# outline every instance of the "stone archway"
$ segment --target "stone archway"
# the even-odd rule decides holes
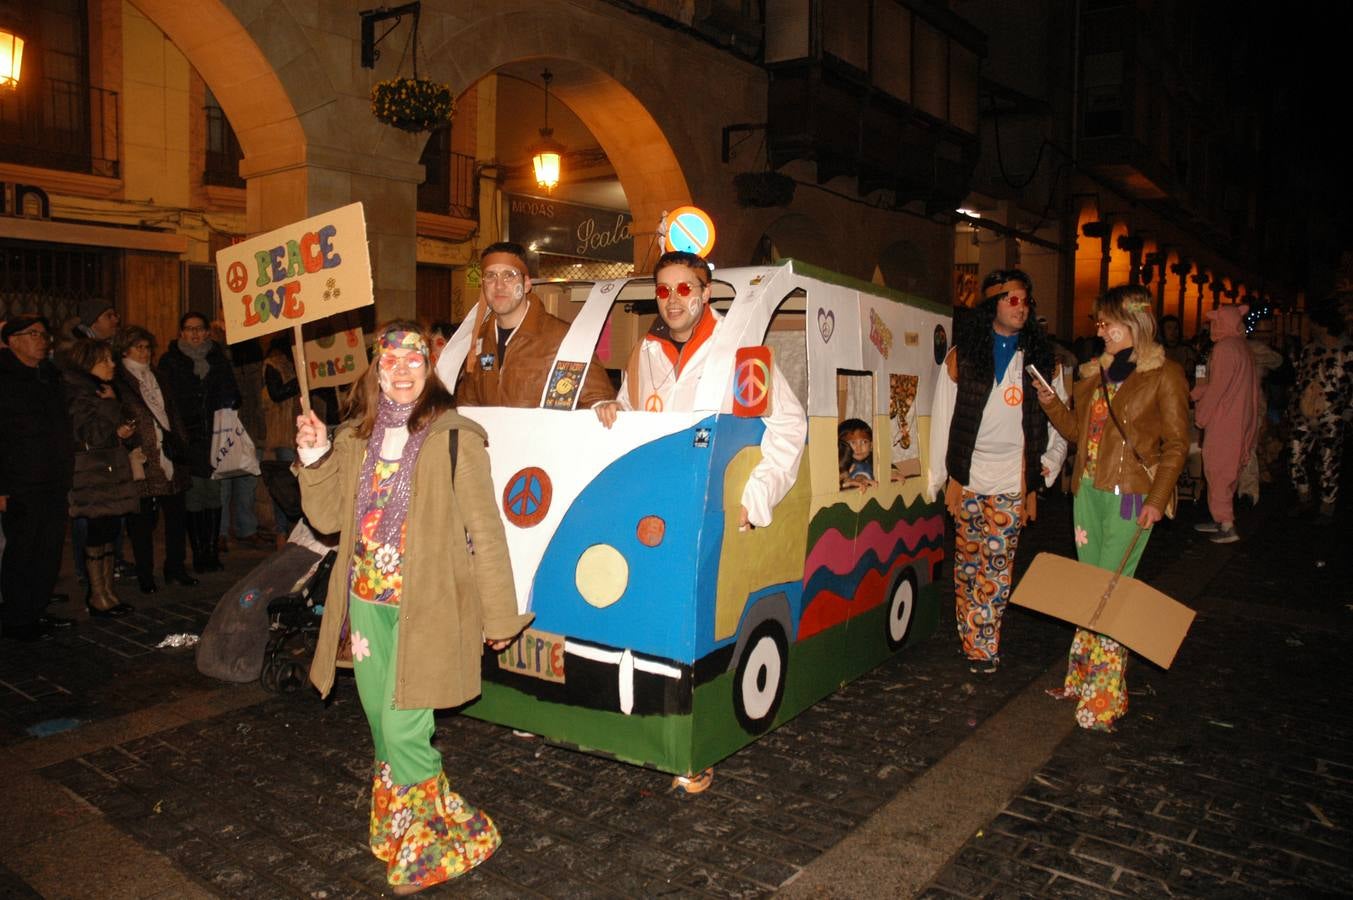
[[[644,264],[652,233],[663,213],[693,200],[680,160],[693,138],[670,121],[667,128],[658,120],[664,110],[675,110],[674,99],[664,96],[661,59],[639,60],[627,55],[620,77],[604,72],[598,61],[616,59],[614,21],[604,19],[611,27],[599,27],[596,20],[573,7],[541,8],[528,12],[501,11],[492,4],[471,4],[492,11],[461,29],[446,31],[439,40],[425,42],[426,70],[449,83],[458,95],[483,76],[530,61],[533,72],[547,65],[554,75],[550,93],[568,106],[600,143],[624,188],[634,220],[636,266]],[[532,110],[525,114],[534,118],[539,112]]]
[[[245,157],[240,170],[247,180],[247,228],[252,232],[267,230],[352,201],[365,201],[378,317],[412,315],[415,307],[416,186],[425,176],[418,160],[427,136],[404,133],[378,123],[369,111],[369,86],[398,73],[395,53],[368,73],[356,66],[360,22],[354,8],[324,1],[308,11],[274,3],[261,12],[245,0],[206,0],[188,5],[178,0],[134,0],[136,7],[173,41],[211,88],[237,132]],[[623,21],[658,48],[660,35],[606,10],[590,11],[565,2],[546,3],[526,12],[495,0],[463,0],[452,11],[440,4],[424,3],[420,28],[419,75],[446,83],[457,96],[485,75],[513,62],[556,59],[571,63],[553,89],[595,135],[627,190],[638,238],[657,223],[663,211],[692,200],[680,160],[693,160],[704,170],[714,163],[718,144],[678,119],[690,96],[668,83],[666,57],[657,52],[616,57],[616,21]],[[602,70],[605,60],[621,61],[612,75]],[[636,239],[636,257],[642,256],[649,242]],[[321,27],[316,18],[340,18]]]
[[[307,139],[291,99],[277,73],[277,61],[271,61],[240,20],[221,0],[200,0],[191,4],[175,0],[133,0],[133,5],[164,32],[208,84],[234,128],[246,158],[243,166],[248,185],[246,218],[249,231],[265,231],[307,216],[307,189],[303,169],[306,159]],[[297,27],[290,19],[269,24],[280,36]],[[308,46],[303,39],[296,44],[300,49]]]

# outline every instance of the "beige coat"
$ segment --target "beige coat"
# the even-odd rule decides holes
[[[1136,350],[1137,367],[1116,391],[1111,407],[1146,466],[1157,467],[1152,479],[1127,446],[1112,420],[1104,423],[1093,484],[1099,490],[1146,494],[1145,503],[1161,511],[1168,510],[1175,485],[1186,461],[1189,444],[1188,386],[1180,365],[1166,358],[1163,347],[1154,343]],[[1107,356],[1081,366],[1081,379],[1073,385],[1073,409],[1068,409],[1059,398],[1043,407],[1053,425],[1067,440],[1077,442],[1077,455],[1072,479],[1073,493],[1078,491],[1088,455],[1088,431],[1091,407],[1101,380],[1099,366],[1107,368],[1112,359]]]
[[[394,703],[404,709],[457,707],[479,695],[483,641],[513,638],[532,620],[533,614],[518,614],[504,530],[492,485],[484,430],[455,412],[445,412],[433,424],[416,462],[406,525]],[[341,533],[310,678],[324,696],[334,683],[339,634],[348,612],[348,580],[353,549],[356,494],[366,442],[356,437],[350,423],[336,432],[331,453],[299,474],[304,513],[317,532]],[[447,436],[453,428],[459,430],[458,459],[453,492]],[[473,540],[474,556],[467,551],[466,534]]]

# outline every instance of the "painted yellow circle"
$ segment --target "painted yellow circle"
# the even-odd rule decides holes
[[[620,599],[628,583],[628,565],[622,554],[615,548],[606,544],[596,544],[586,549],[579,558],[575,572],[575,583],[580,594],[587,603],[599,608],[605,608]]]

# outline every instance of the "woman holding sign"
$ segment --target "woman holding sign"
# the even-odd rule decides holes
[[[1156,342],[1151,293],[1139,285],[1113,288],[1096,301],[1093,312],[1097,333],[1105,341],[1105,354],[1083,365],[1073,391],[1073,409],[1068,409],[1046,384],[1038,385],[1039,402],[1058,431],[1078,447],[1073,475],[1075,544],[1079,561],[1132,576],[1154,525],[1165,515],[1187,455],[1189,443],[1188,385],[1180,365],[1166,358],[1164,348]],[[1064,687],[1053,694],[1060,699],[1077,699],[1076,721],[1084,729],[1110,731],[1128,709],[1125,670],[1128,650],[1110,637],[1081,628],[1075,633]]]
[[[320,419],[310,410],[297,418],[302,506],[314,529],[341,535],[310,678],[323,695],[332,688],[337,656],[350,658],[375,745],[369,838],[372,852],[387,865],[387,877],[396,894],[408,894],[458,876],[487,859],[501,842],[493,822],[450,789],[439,754],[431,745],[434,708],[457,707],[477,696],[483,644],[497,651],[509,645],[533,617],[518,613],[506,542],[491,479],[483,429],[453,411],[453,400],[431,368],[428,336],[414,322],[396,321],[378,331],[374,359],[352,390],[343,422],[330,440]]]

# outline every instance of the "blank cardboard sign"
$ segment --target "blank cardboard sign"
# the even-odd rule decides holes
[[[1115,574],[1111,571],[1049,553],[1039,553],[1011,597],[1012,602],[1109,636],[1163,668],[1169,668],[1195,616],[1194,611],[1146,584],[1128,576],[1121,576],[1100,610],[1100,602]]]

